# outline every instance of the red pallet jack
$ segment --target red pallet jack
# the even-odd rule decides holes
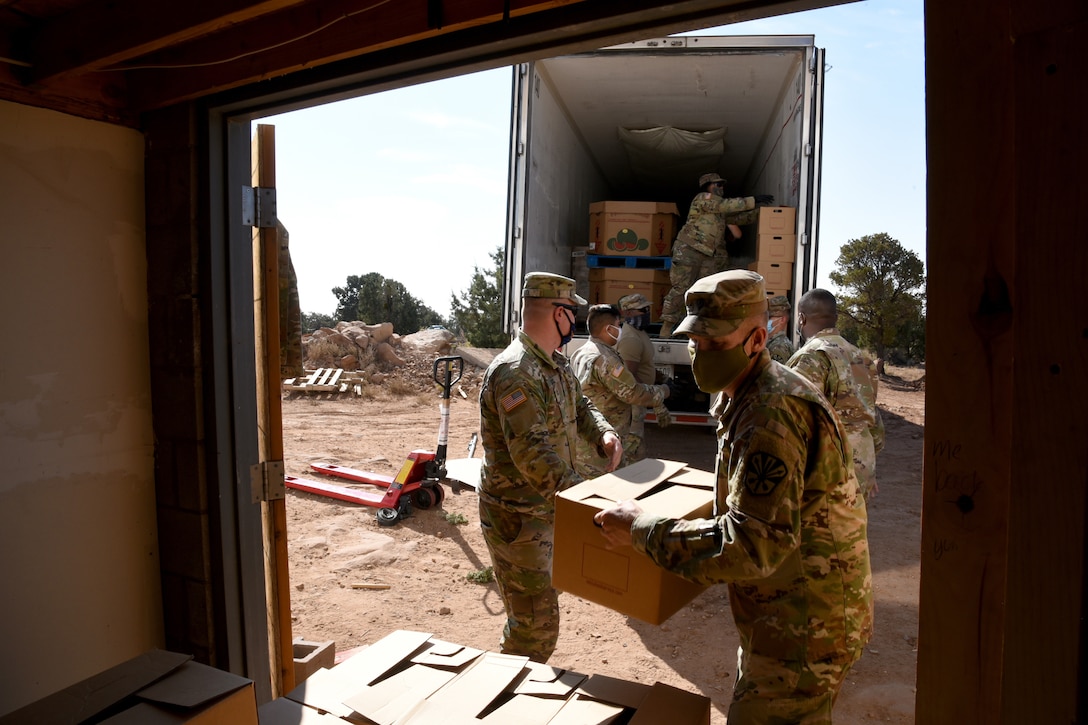
[[[380,525],[390,526],[411,513],[411,503],[423,510],[442,503],[446,493],[441,483],[446,477],[445,466],[449,427],[449,399],[452,386],[460,380],[463,372],[463,359],[458,356],[436,358],[433,369],[433,379],[441,386],[440,421],[437,450],[433,452],[422,450],[411,451],[395,477],[324,463],[310,464],[314,470],[335,477],[378,486],[385,488],[384,493],[362,491],[325,482],[285,476],[285,485],[290,488],[377,508],[376,517]],[[442,379],[438,376],[442,367]]]

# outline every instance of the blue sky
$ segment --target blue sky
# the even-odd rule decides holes
[[[337,305],[331,288],[344,285],[348,276],[375,272],[403,283],[410,293],[441,314],[448,315],[450,297],[468,288],[474,267],[491,268],[490,253],[504,243],[511,70],[499,69],[407,88],[262,119],[276,127],[278,212],[289,233],[303,311],[331,314]],[[864,0],[855,3],[712,29],[699,34],[811,34],[826,53],[824,149],[818,283],[833,290],[828,277],[843,242],[884,231],[925,260],[925,144],[923,0]]]

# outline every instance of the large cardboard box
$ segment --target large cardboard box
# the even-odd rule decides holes
[[[625,295],[637,292],[643,294],[651,303],[651,321],[659,321],[665,297],[671,286],[668,270],[620,268],[591,268],[589,272],[589,304],[615,304]]]
[[[748,269],[756,272],[764,277],[766,289],[787,290],[792,289],[793,277],[793,263],[783,262],[758,260],[748,265]]]
[[[589,205],[590,221],[590,235],[589,244],[593,254],[631,256],[670,256],[671,246],[677,231],[678,215],[676,205],[671,203],[644,202],[601,201]]]
[[[610,549],[593,519],[594,514],[622,500],[635,500],[647,512],[675,518],[699,518],[711,515],[714,501],[714,473],[690,468],[680,462],[656,459],[645,459],[606,475],[580,483],[558,494],[556,502],[553,560],[553,584],[557,588],[652,624],[661,624],[706,588],[667,572],[634,548]]]
[[[781,235],[771,234],[758,234],[757,239],[756,259],[763,261],[785,262],[794,263],[796,256],[796,244],[797,238],[795,234],[785,234]]]
[[[258,725],[256,700],[252,680],[191,661],[191,656],[159,650],[152,650],[93,676],[0,718],[2,724],[99,722],[114,725],[161,725],[183,723],[206,725]]]
[[[287,696],[261,706],[261,725],[330,725],[347,722],[386,725],[510,725],[597,725],[607,722],[627,722],[637,725],[654,725],[664,721],[663,713],[669,713],[669,725],[709,725],[710,699],[658,683],[649,685],[584,674],[530,661],[525,657],[486,652],[436,639],[429,634],[399,629],[330,669],[321,669]]]
[[[757,234],[783,235],[791,235],[796,234],[796,209],[792,207],[760,207],[758,217]]]

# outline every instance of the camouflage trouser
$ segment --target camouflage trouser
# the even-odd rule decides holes
[[[631,426],[629,432],[622,441],[624,450],[622,466],[629,465],[645,458],[645,449],[643,445],[643,441],[645,430],[645,419],[646,408],[641,406],[633,405],[631,411]]]
[[[670,280],[671,288],[664,298],[661,316],[661,321],[670,323],[674,327],[685,315],[685,304],[684,299],[686,291],[697,280],[715,273],[725,268],[728,263],[728,256],[724,251],[713,256],[706,255],[683,243],[677,243],[674,247],[670,271]]]
[[[875,464],[876,453],[871,435],[867,434],[859,435],[850,435],[849,440],[852,449],[854,468],[861,492],[867,500],[871,497],[876,483]]]
[[[727,718],[730,725],[745,725],[751,723],[762,725],[832,725],[832,708],[847,674],[860,654],[838,656],[832,661],[808,662],[791,662],[750,654],[741,649],[738,652],[738,676]]]
[[[552,519],[515,513],[480,500],[480,517],[483,536],[491,557],[493,570],[507,618],[500,644],[501,653],[524,656],[541,663],[546,662],[554,651],[559,635],[559,619],[558,594],[551,584],[552,547],[554,523]]]

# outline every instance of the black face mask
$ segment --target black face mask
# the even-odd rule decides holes
[[[573,339],[573,334],[575,326],[575,320],[574,316],[576,308],[567,305],[559,304],[555,305],[561,307],[569,313],[569,317],[565,316],[569,324],[568,332],[564,334],[561,330],[558,322],[553,319],[557,332],[560,336],[560,343],[559,347],[566,345]]]

